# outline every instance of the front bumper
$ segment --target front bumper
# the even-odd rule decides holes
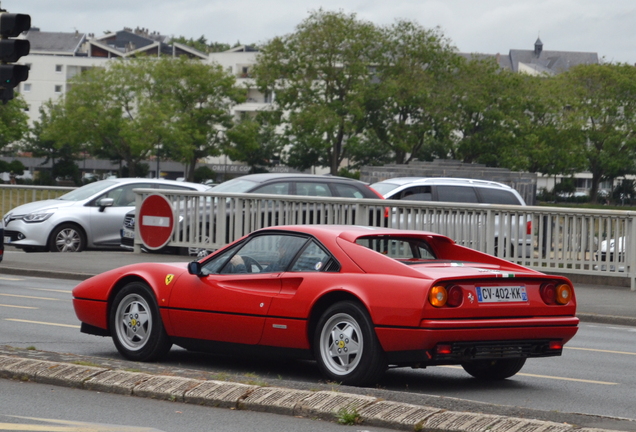
[[[50,219],[42,222],[34,223],[26,223],[21,220],[16,219],[9,222],[5,227],[3,239],[4,239],[4,244],[20,247],[47,247],[49,236],[54,226],[50,221]]]

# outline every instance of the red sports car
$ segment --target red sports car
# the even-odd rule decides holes
[[[283,354],[314,359],[327,379],[352,385],[369,385],[377,382],[389,366],[425,366],[459,364],[473,377],[492,380],[509,378],[521,369],[527,358],[557,356],[579,328],[572,282],[563,277],[547,275],[458,245],[445,236],[432,233],[357,226],[313,225],[274,227],[256,231],[197,262],[135,264],[109,271],[84,281],[73,290],[74,307],[84,333],[113,337],[115,346],[125,358],[141,361],[156,360],[167,354],[172,344],[196,351],[227,352],[231,348],[263,350],[279,349]]]

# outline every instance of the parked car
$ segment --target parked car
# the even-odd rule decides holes
[[[341,177],[305,174],[294,174],[264,173],[242,176],[212,187],[211,191],[225,193],[256,193],[274,195],[289,195],[335,197],[356,198],[383,199],[383,197],[365,183],[357,180]],[[121,247],[132,250],[134,245],[135,211],[133,210],[126,214],[121,232]],[[196,248],[178,248],[167,246],[157,252],[178,253],[195,256],[206,256],[210,251]]]
[[[523,366],[527,358],[560,356],[564,345],[576,334],[578,327],[574,289],[567,277],[549,275],[455,244],[450,238],[429,232],[396,230],[387,228],[337,225],[299,225],[259,229],[201,260],[188,263],[147,263],[130,265],[103,273],[78,284],[73,291],[73,305],[83,333],[112,337],[115,347],[125,358],[136,361],[155,361],[165,356],[173,344],[192,350],[252,355],[263,350],[315,360],[326,379],[350,385],[371,385],[377,382],[389,366],[416,367],[459,364],[476,379],[499,380],[514,376]]]
[[[477,179],[420,177],[391,178],[374,184],[370,186],[389,200],[400,200],[456,203],[479,204],[488,204],[526,206],[525,201],[517,191],[509,186],[501,183]],[[515,230],[517,238],[511,246],[511,254],[520,257],[530,257],[532,252],[531,221],[521,218],[510,221],[519,227]],[[495,243],[499,244],[499,217],[495,219]]]
[[[107,248],[119,248],[121,235],[120,231],[125,214],[135,207],[135,195],[132,189],[141,188],[152,188],[198,190],[206,187],[198,184],[159,179],[131,178],[116,178],[87,184],[56,199],[38,201],[18,206],[7,213],[3,218],[5,226],[4,242],[27,252],[41,251],[64,252],[79,252],[86,249]]]

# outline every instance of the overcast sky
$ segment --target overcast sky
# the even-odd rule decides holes
[[[238,41],[245,44],[265,42],[274,36],[288,34],[313,10],[342,11],[356,14],[359,19],[370,21],[378,25],[392,24],[397,18],[415,21],[427,28],[439,27],[444,35],[462,52],[496,54],[507,54],[510,49],[533,49],[535,40],[540,37],[546,50],[595,52],[607,62],[636,63],[636,0],[350,0],[346,1],[264,0],[15,0],[0,0],[2,7],[11,13],[26,13],[31,15],[32,25],[46,31],[93,33],[99,35],[109,31],[140,27],[166,35],[183,36],[196,39],[203,35],[207,40],[232,44]]]

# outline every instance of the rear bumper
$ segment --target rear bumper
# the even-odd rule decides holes
[[[424,320],[421,327],[416,329],[376,327],[376,333],[384,350],[392,364],[419,364],[423,365],[456,364],[474,360],[483,359],[544,357],[561,355],[561,349],[549,349],[550,342],[555,341],[565,345],[577,332],[579,319],[575,317],[559,317],[557,318],[525,318],[490,320]],[[437,352],[438,345],[446,345],[451,350],[442,355]]]

